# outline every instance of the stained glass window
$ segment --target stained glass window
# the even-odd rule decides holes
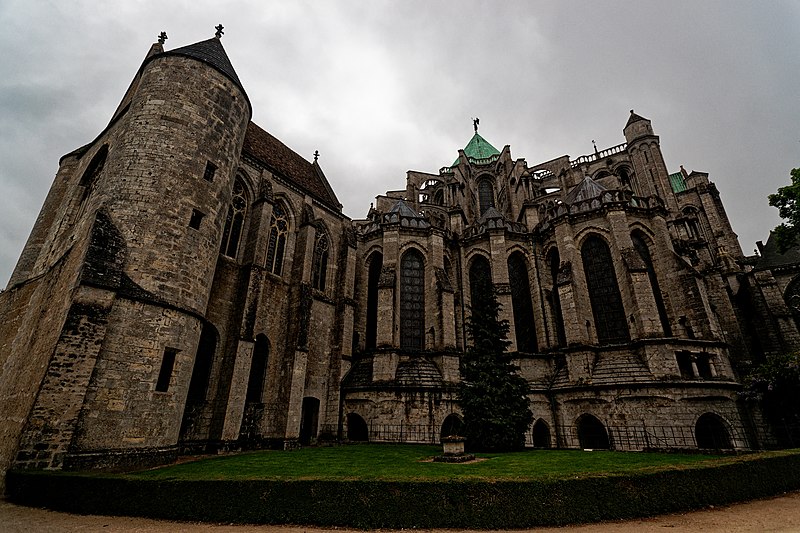
[[[480,299],[482,295],[490,295],[493,289],[492,283],[491,268],[488,260],[482,256],[478,256],[472,261],[469,271],[470,294],[471,306],[473,310],[483,303]]]
[[[586,240],[581,249],[582,260],[599,344],[630,341],[630,336],[621,296],[609,247],[602,239],[596,236],[591,236]]]
[[[495,206],[494,196],[494,192],[492,184],[489,180],[485,179],[478,183],[478,191],[480,210],[481,215],[488,209]]]
[[[518,351],[531,353],[536,351],[536,335],[528,274],[527,262],[521,253],[517,252],[509,256],[507,263],[511,291],[516,341]]]
[[[282,266],[288,231],[288,218],[285,209],[281,203],[276,203],[273,208],[271,220],[271,225],[269,239],[266,266],[268,271],[276,275],[280,276],[282,272]]]
[[[400,286],[400,343],[402,349],[413,350],[424,350],[425,319],[424,306],[424,261],[421,253],[413,249],[406,252],[401,259]]]

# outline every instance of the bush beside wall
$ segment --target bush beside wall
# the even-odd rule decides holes
[[[623,519],[688,510],[770,496],[800,488],[800,451],[765,457],[743,457],[731,463],[652,472],[571,479],[484,482],[478,481],[430,481],[408,482],[347,480],[335,481],[294,480],[204,481],[156,481],[134,480],[121,475],[72,474],[35,471],[10,471],[7,477],[8,496],[12,502],[77,513],[140,516],[164,519],[237,523],[306,524],[368,528],[518,528]]]

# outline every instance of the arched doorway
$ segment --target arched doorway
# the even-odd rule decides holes
[[[551,438],[550,429],[547,423],[542,419],[538,419],[534,425],[533,424],[532,433],[533,446],[536,448],[551,448]]]
[[[349,413],[346,418],[347,428],[347,440],[355,442],[369,442],[369,437],[368,426],[364,419],[359,415],[355,413]]]
[[[462,436],[463,426],[463,420],[458,414],[452,413],[445,418],[442,425],[439,439],[451,436]]]
[[[584,449],[606,449],[610,448],[608,435],[605,426],[595,417],[589,414],[583,414],[576,422],[580,447]]]
[[[721,417],[713,413],[704,413],[697,421],[695,427],[695,435],[698,448],[703,449],[728,449],[732,448],[730,436],[725,423]]]
[[[320,400],[313,397],[305,397],[303,400],[299,440],[301,445],[310,445],[317,435]]]

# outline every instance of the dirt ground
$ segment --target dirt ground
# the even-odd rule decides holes
[[[560,528],[544,528],[531,531],[564,531],[572,533],[636,533],[663,532],[667,529],[674,532],[722,532],[729,533],[752,532],[800,532],[800,492],[793,492],[775,498],[681,514],[666,515],[652,518],[622,522],[615,522]],[[0,500],[0,533],[30,532],[55,533],[84,531],[123,532],[199,532],[232,533],[256,531],[274,533],[330,533],[334,529],[274,526],[243,526],[174,522],[138,518],[76,515],[14,505],[4,500]],[[444,533],[451,530],[437,530]],[[335,531],[354,531],[339,529]]]

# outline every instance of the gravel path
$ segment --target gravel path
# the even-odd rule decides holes
[[[675,532],[721,532],[730,533],[753,532],[800,532],[800,492],[793,492],[779,497],[683,514],[666,515],[648,519],[558,528],[545,528],[534,531],[565,531],[579,533],[641,533],[670,531]],[[227,533],[256,531],[274,533],[331,533],[332,529],[273,526],[236,526],[163,521],[139,518],[75,515],[15,505],[0,499],[0,533],[32,532],[40,533],[89,532],[204,532]],[[442,533],[450,530],[438,530]]]

